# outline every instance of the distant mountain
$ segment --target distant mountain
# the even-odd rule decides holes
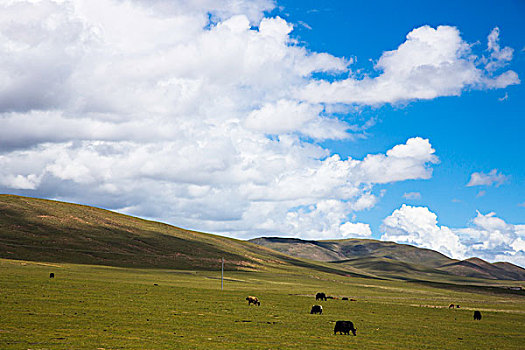
[[[250,240],[252,242],[289,255],[314,260],[331,262],[340,265],[353,267],[371,274],[385,277],[407,279],[419,278],[426,279],[433,279],[448,275],[487,279],[514,280],[525,281],[525,269],[507,262],[490,263],[478,258],[472,258],[461,261],[452,259],[438,252],[429,249],[419,248],[404,244],[367,239],[323,240],[319,241],[307,240],[302,240],[294,238],[264,237]]]
[[[145,220],[93,207],[41,199],[9,195],[0,195],[0,258],[47,262],[90,264],[125,267],[160,268],[194,270],[219,270],[222,257],[226,260],[225,268],[229,270],[284,271],[313,274],[323,272],[349,276],[463,284],[490,284],[489,280],[525,280],[525,270],[510,263],[491,263],[475,258],[460,261],[451,259],[435,251],[391,242],[361,239],[314,241],[275,237],[254,239],[250,242],[209,234],[192,231],[157,222]]]
[[[440,270],[446,271],[456,275],[471,277],[493,279],[518,280],[525,280],[525,269],[507,262],[490,263],[478,258],[470,258],[465,260],[452,263],[441,266]]]
[[[409,245],[390,242],[366,239],[324,240],[319,241],[295,239],[295,238],[263,237],[249,240],[252,242],[287,254],[304,258],[321,261],[334,261],[364,257],[369,257],[382,258],[433,267],[437,267],[455,261],[438,252],[429,249],[419,248]]]

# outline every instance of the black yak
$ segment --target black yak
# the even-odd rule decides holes
[[[316,300],[322,300],[326,301],[327,299],[326,294],[324,293],[317,293],[316,296]]]
[[[323,309],[321,305],[313,305],[311,309],[311,310],[310,314],[322,314]]]
[[[482,317],[480,311],[476,311],[478,310],[474,311],[474,315],[473,316],[474,320],[481,320]]]
[[[352,332],[355,337],[356,335],[356,329],[351,321],[336,321],[336,323],[334,329],[334,335],[336,335],[338,331],[341,334],[348,334],[349,336],[350,331]]]
[[[245,299],[248,301],[248,305],[252,304],[253,303],[255,305],[260,306],[260,302],[257,297],[251,296],[249,296]]]
[[[49,278],[54,278],[55,277],[54,273],[50,273]]]

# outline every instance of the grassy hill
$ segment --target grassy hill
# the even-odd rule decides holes
[[[303,258],[322,261],[336,261],[361,257],[370,257],[390,259],[409,263],[427,265],[425,266],[436,267],[455,261],[438,252],[428,249],[418,248],[413,246],[369,239],[322,240],[320,241],[303,240],[292,238],[266,237],[249,240],[252,242],[287,254]]]
[[[322,263],[295,258],[248,242],[215,235],[196,232],[157,222],[145,220],[93,207],[55,201],[9,195],[0,195],[0,257],[9,259],[131,267],[215,270],[220,269],[221,259],[225,258],[225,270],[257,270],[271,268],[283,268],[294,266],[340,274],[351,274],[360,275],[359,271],[354,271]]]
[[[440,267],[440,270],[447,271],[454,274],[471,277],[494,279],[517,280],[525,280],[525,269],[507,262],[498,262],[492,264],[478,258],[470,258],[465,260],[451,263]]]
[[[337,265],[351,267],[376,275],[384,277],[402,279],[418,279],[431,280],[458,276],[484,279],[525,281],[525,269],[510,263],[490,263],[478,258],[472,258],[462,261],[455,260],[435,251],[398,243],[366,239],[324,240],[320,241],[302,240],[293,238],[263,237],[250,240],[252,242],[293,256],[320,261],[330,261]]]
[[[225,269],[254,271],[271,270],[299,270],[303,273],[324,272],[341,275],[406,280],[420,280],[451,283],[475,283],[486,284],[488,280],[525,280],[525,270],[508,263],[491,264],[478,259],[470,259],[463,262],[451,259],[435,251],[396,243],[361,239],[314,241],[284,238],[258,238],[250,242],[187,230],[157,222],[145,220],[97,208],[69,203],[10,195],[0,195],[0,258],[50,262],[70,263],[142,268],[161,268],[195,270],[216,270],[220,268],[221,258],[225,258]]]

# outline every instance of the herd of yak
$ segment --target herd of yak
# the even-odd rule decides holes
[[[352,321],[336,321],[334,329],[334,336],[338,332],[341,334],[345,334],[349,335],[351,331],[355,337],[356,333],[356,329],[354,326]],[[257,297],[253,296],[249,296],[245,299],[248,301],[248,305],[254,304],[255,305],[260,306],[260,302]],[[323,310],[321,305],[313,305],[310,314],[322,314],[322,310]],[[328,298],[325,293],[316,293],[316,300],[327,300]]]
[[[350,331],[356,337],[356,330],[357,330],[354,326],[352,321],[341,321],[336,321],[334,328],[334,336],[339,332],[339,334],[344,334],[349,335]],[[313,305],[311,309],[310,314],[322,314],[323,310],[322,305]],[[255,305],[260,306],[260,302],[257,297],[253,296],[249,296],[245,299],[248,301],[248,305],[254,304]],[[321,292],[316,294],[316,301],[321,300],[326,301],[329,297],[326,296],[326,294]],[[480,311],[474,311],[474,320],[481,320],[481,315]],[[452,303],[448,308],[453,308],[454,306]],[[345,296],[342,300],[348,300]],[[455,307],[459,308],[459,304]],[[355,299],[350,299],[350,300],[355,301]]]
[[[335,323],[334,329],[334,336],[336,333],[349,335],[350,331],[356,337],[356,329],[352,321],[346,321],[340,320]],[[311,309],[310,314],[322,314],[323,310],[322,305],[313,305]],[[245,299],[248,301],[248,305],[254,304],[255,305],[260,306],[260,302],[257,297],[253,296],[249,296]],[[321,292],[316,294],[316,301],[321,300],[327,301],[326,300],[332,297],[327,297],[325,293]],[[481,313],[478,311],[474,311],[474,320],[481,320]],[[343,296],[342,300],[357,301],[354,299],[349,299]],[[55,273],[50,273],[49,278],[55,278]],[[454,306],[452,303],[448,308],[453,308]],[[455,306],[459,309],[459,304]]]

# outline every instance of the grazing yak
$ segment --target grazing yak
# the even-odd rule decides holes
[[[54,278],[55,277],[54,273],[50,273],[49,278]]]
[[[480,311],[476,311],[478,310],[474,311],[474,315],[473,316],[474,320],[481,320],[482,317]]]
[[[450,304],[449,307],[449,309],[453,308],[452,309],[456,306],[454,304]]]
[[[326,294],[321,292],[322,293],[317,293],[316,296],[316,301],[318,300],[322,300],[326,301],[327,299]]]
[[[311,309],[311,310],[310,314],[322,314],[323,309],[321,305],[313,305]]]
[[[251,296],[249,296],[245,299],[248,301],[248,305],[253,304],[259,306],[260,306],[260,302],[257,297]]]
[[[347,301],[349,300],[348,297],[342,297],[342,300]]]
[[[345,334],[349,335],[350,331],[352,332],[355,337],[356,335],[356,329],[351,321],[336,321],[336,323],[334,329],[334,335],[336,335],[338,331],[341,334]]]

